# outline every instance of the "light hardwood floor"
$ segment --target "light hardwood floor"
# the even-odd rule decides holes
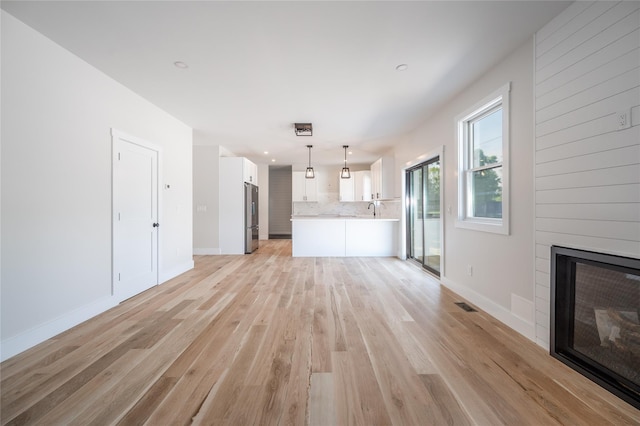
[[[349,425],[470,425],[625,425],[640,424],[640,412],[550,357],[544,350],[482,312],[467,313],[453,303],[462,300],[412,264],[391,258],[292,258],[290,240],[263,241],[257,253],[245,256],[198,256],[193,270],[129,300],[99,316],[1,364],[1,424],[128,425],[220,424],[239,425]]]

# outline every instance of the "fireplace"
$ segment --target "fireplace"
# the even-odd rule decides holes
[[[610,391],[637,408],[640,408],[640,259],[636,259],[561,247],[551,246],[551,328],[550,351],[551,355]]]

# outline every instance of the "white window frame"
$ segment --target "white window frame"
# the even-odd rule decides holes
[[[510,111],[509,96],[511,83],[509,82],[480,101],[456,118],[458,145],[458,214],[455,227],[500,234],[509,235],[509,213],[510,209],[509,196],[510,192],[509,165],[509,150],[510,140],[509,123]],[[480,218],[469,215],[469,201],[471,196],[470,192],[468,175],[473,169],[471,150],[471,143],[468,132],[469,123],[501,105],[502,111],[502,218]]]

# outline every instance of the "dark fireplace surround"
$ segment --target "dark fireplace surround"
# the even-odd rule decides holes
[[[551,267],[550,354],[640,410],[640,259],[631,258],[568,248],[551,246]]]

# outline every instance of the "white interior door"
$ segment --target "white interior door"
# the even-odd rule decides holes
[[[126,299],[158,284],[158,151],[132,142],[125,137],[114,132],[113,143],[114,152],[113,165],[113,293],[120,300]]]

